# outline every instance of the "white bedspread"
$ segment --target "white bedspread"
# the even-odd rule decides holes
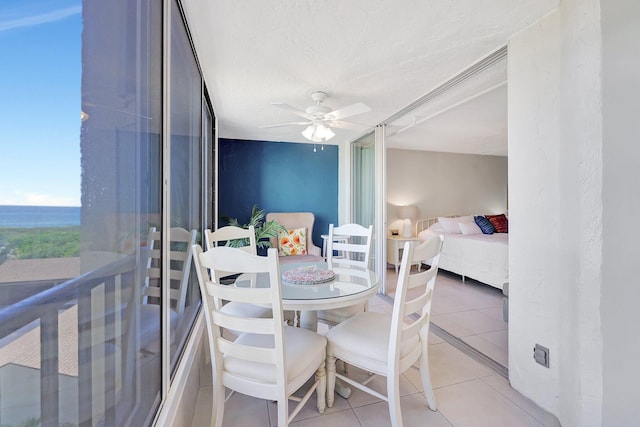
[[[446,233],[444,239],[439,268],[482,282],[502,290],[504,284],[508,282],[508,233],[496,233],[489,235],[482,234],[474,235],[450,234]],[[422,240],[436,235],[427,229],[418,235]]]

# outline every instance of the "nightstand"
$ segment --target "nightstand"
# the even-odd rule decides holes
[[[409,237],[391,236],[387,236],[387,263],[394,265],[396,274],[398,273],[398,267],[400,266],[402,258],[402,251],[404,247],[405,242],[414,241],[419,243],[420,239],[416,237]],[[420,263],[416,263],[414,264],[420,266]]]

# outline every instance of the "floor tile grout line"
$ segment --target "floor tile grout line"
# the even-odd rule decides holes
[[[437,336],[463,353],[479,363],[490,369],[504,378],[508,380],[508,368],[491,358],[482,353],[465,342],[439,327],[431,322],[430,326],[430,330]],[[393,305],[393,298],[384,294],[377,294],[384,301]],[[417,318],[417,314],[412,314],[411,317]]]

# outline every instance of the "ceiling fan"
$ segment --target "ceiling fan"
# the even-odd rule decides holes
[[[269,128],[294,125],[305,125],[308,127],[301,132],[305,138],[314,142],[323,142],[332,138],[336,134],[330,128],[346,128],[361,131],[365,126],[343,121],[342,119],[371,111],[371,108],[363,103],[356,103],[333,111],[328,107],[322,104],[327,97],[327,93],[320,91],[315,91],[311,93],[311,99],[316,103],[303,111],[284,103],[271,103],[273,105],[291,112],[308,120],[272,125],[261,126],[261,128]]]

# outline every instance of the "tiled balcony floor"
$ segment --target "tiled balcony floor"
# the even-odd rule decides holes
[[[429,352],[431,376],[439,410],[435,412],[429,410],[423,393],[418,371],[411,369],[401,376],[401,401],[404,427],[441,426],[472,427],[558,426],[557,420],[510,387],[507,380],[489,368],[476,361],[430,332]],[[390,421],[387,403],[354,389],[348,400],[336,395],[336,403],[323,414],[317,413],[314,397],[297,416],[291,425],[298,427],[334,426],[347,427],[359,427],[390,426]],[[226,403],[223,426],[271,427],[276,425],[275,403],[236,394]],[[503,346],[501,333],[506,335],[506,327],[496,322],[501,301],[500,293],[493,301],[488,297],[484,298],[479,309],[487,318],[484,326],[477,324],[477,319],[462,319],[481,329],[467,335],[481,337],[489,342],[493,339],[497,348]],[[203,375],[195,409],[192,427],[208,427],[211,410],[212,389],[210,375]],[[445,284],[438,290],[439,282],[456,281],[455,277],[443,273],[438,280],[433,308],[434,317],[455,312],[451,304],[447,305],[446,298],[437,299],[447,295]],[[391,312],[391,306],[386,299],[376,296],[370,301],[369,310]],[[378,378],[371,383],[381,391],[385,390],[384,378]],[[355,376],[365,374],[356,368],[350,367],[350,375]]]

